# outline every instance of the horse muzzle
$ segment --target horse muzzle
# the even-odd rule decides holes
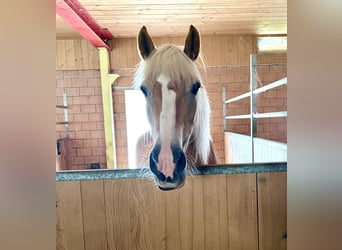
[[[177,146],[171,145],[169,149],[161,149],[161,147],[158,143],[153,149],[150,154],[149,160],[150,164],[150,168],[155,177],[157,183],[159,188],[164,191],[168,190],[172,190],[183,186],[185,181],[185,175],[184,171],[186,164],[186,158],[184,153],[181,148]]]

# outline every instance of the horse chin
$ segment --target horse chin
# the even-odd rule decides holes
[[[156,181],[159,189],[163,191],[169,191],[177,189],[183,187],[183,186],[185,182],[185,177],[181,178],[178,181],[172,182],[161,181],[156,178]]]

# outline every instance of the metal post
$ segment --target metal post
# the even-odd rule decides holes
[[[252,159],[252,163],[254,163],[254,138],[256,137],[257,131],[257,124],[256,119],[254,116],[256,112],[257,102],[256,94],[253,93],[257,86],[256,79],[256,54],[251,54],[250,57],[250,89],[251,93],[250,98],[250,115],[251,113],[250,120],[250,131],[251,143]]]
[[[67,96],[66,89],[64,89],[63,92],[63,104],[65,108],[64,109],[64,119],[65,123],[66,137],[70,136],[69,135],[69,125],[68,121],[69,123],[68,116],[68,109],[66,108],[67,106]]]
[[[226,124],[227,122],[225,116],[226,118],[226,102],[225,104],[226,98],[226,90],[224,86],[222,89],[223,108],[223,122],[224,132],[226,132]]]

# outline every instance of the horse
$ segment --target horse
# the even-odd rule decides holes
[[[137,143],[137,165],[145,160],[140,159],[144,150],[148,150],[147,162],[159,189],[164,191],[176,189],[181,187],[185,184],[186,169],[200,165],[211,165],[219,163],[210,132],[210,103],[201,76],[195,63],[200,51],[200,36],[198,30],[191,24],[183,47],[176,46],[169,44],[162,45],[156,48],[145,26],[141,28],[137,36],[137,47],[141,60],[136,69],[133,79],[133,87],[141,90],[146,99],[146,109],[148,121],[151,128],[150,132],[142,136]]]

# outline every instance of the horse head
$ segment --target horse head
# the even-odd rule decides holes
[[[194,62],[199,55],[200,47],[200,36],[195,27],[191,25],[185,41],[185,45],[183,49],[179,47],[171,45],[164,45],[156,48],[144,25],[138,34],[138,49],[142,60],[137,70],[135,78],[135,85],[138,85],[146,99],[146,107],[148,120],[150,124],[153,141],[153,147],[149,155],[149,166],[155,177],[156,182],[161,190],[170,190],[181,187],[184,183],[185,179],[185,169],[191,160],[192,163],[201,162],[206,165],[210,147],[209,111],[210,113],[209,103],[199,72]],[[188,150],[197,152],[189,158]]]

